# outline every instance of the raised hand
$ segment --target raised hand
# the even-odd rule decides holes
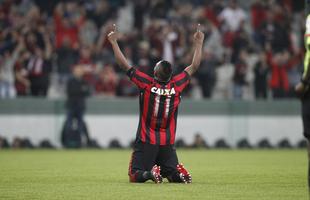
[[[107,35],[108,39],[111,44],[115,57],[116,60],[119,65],[123,70],[128,71],[131,67],[128,62],[127,60],[120,49],[118,43],[117,44],[118,34],[115,23],[114,25],[113,23],[113,28],[111,32]]]
[[[113,28],[112,31],[110,31],[108,35],[108,39],[111,44],[117,42],[118,37],[117,28],[116,30],[116,26],[117,25],[113,24]]]
[[[201,26],[199,23],[197,26],[197,30],[194,35],[194,43],[197,44],[202,44],[204,39],[204,34],[201,30]]]

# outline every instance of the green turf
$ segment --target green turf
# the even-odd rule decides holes
[[[247,151],[233,150],[178,150],[179,158],[191,172],[193,177],[193,183],[189,185],[164,183],[159,185],[148,182],[144,184],[132,184],[128,183],[127,171],[130,154],[129,150],[114,151],[108,150],[93,151],[89,150],[66,151],[62,150],[49,151],[41,150],[26,151],[10,150],[6,151],[0,150],[0,199],[29,199],[33,200],[38,199],[42,200],[51,199],[127,199],[181,199],[240,200],[278,200],[303,200],[308,199],[306,186],[307,160],[306,150],[252,150]]]

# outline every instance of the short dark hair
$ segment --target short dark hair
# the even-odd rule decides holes
[[[159,78],[161,82],[162,81],[169,81],[171,77],[172,73],[172,68],[171,64],[167,61],[166,60],[162,60],[160,61],[156,64],[156,65],[154,69],[154,71],[157,71],[156,75],[157,77],[155,78]]]

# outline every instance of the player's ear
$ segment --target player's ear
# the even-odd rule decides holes
[[[154,77],[157,77],[158,73],[158,68],[157,64],[154,68],[154,69],[153,73]]]
[[[153,72],[154,70],[154,76],[156,72],[157,73],[159,65],[159,62],[155,64],[157,65],[154,66]]]

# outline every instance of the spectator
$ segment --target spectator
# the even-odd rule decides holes
[[[251,24],[254,31],[257,31],[259,29],[266,19],[267,11],[268,13],[266,2],[264,1],[259,0],[255,0],[251,6]]]
[[[79,54],[79,59],[77,64],[83,67],[84,67],[85,72],[83,76],[83,78],[89,85],[92,89],[95,87],[96,78],[95,75],[97,68],[96,70],[96,65],[93,60],[92,56],[93,56],[91,47],[89,46],[85,46],[81,48]]]
[[[225,31],[234,32],[238,31],[246,19],[246,14],[244,10],[240,8],[237,2],[237,0],[230,0],[229,2],[229,6],[225,8],[224,9],[219,15],[219,20],[222,24],[224,32]]]
[[[173,1],[171,0],[159,0],[155,1],[151,1],[150,12],[151,17],[156,18],[166,18],[169,10],[172,6]]]
[[[253,30],[253,37],[255,42],[259,44],[261,44],[263,43],[260,33],[259,35],[259,30],[262,26],[266,19],[268,10],[266,3],[266,2],[259,0],[255,0],[251,6],[251,23]]]
[[[216,5],[214,0],[210,0],[212,1],[207,1],[206,4],[203,15],[205,15],[203,16],[209,20],[212,24],[213,25],[218,28],[219,28],[220,24],[219,19],[217,17],[218,13],[216,11]]]
[[[84,46],[91,46],[95,44],[95,39],[97,38],[98,32],[96,25],[90,20],[86,20],[81,26],[81,30],[84,30],[79,32],[79,40],[81,45]]]
[[[17,60],[21,51],[24,47],[24,43],[23,38],[19,37],[17,47],[16,46],[12,53],[11,54],[10,50],[6,50],[3,57],[0,61],[0,98],[11,98],[15,97],[16,93],[15,87],[14,84],[14,69],[15,63]]]
[[[83,24],[84,20],[84,16],[80,13],[78,13],[77,3],[73,2],[67,2],[66,4],[62,3],[59,3],[56,8],[54,13],[54,17],[56,37],[56,44],[55,44],[57,49],[61,46],[65,39],[70,39],[70,43],[71,47],[75,48],[78,47],[78,39],[79,29],[82,24]]]
[[[178,38],[178,34],[172,29],[171,25],[167,24],[169,25],[164,26],[162,35],[161,39],[163,47],[163,56],[162,54],[163,59],[168,61],[173,64],[174,64],[175,57],[175,53],[174,48],[177,48],[174,46]]]
[[[134,97],[138,95],[139,94],[139,90],[132,83],[128,78],[127,76],[121,76],[119,82],[117,89],[117,96],[124,97]]]
[[[135,0],[134,3],[134,27],[141,31],[144,25],[144,20],[145,22],[144,16],[147,11],[148,7],[150,2],[147,0]]]
[[[26,64],[27,65],[28,75],[30,82],[30,91],[32,96],[38,96],[45,97],[47,94],[48,89],[49,85],[49,75],[51,71],[51,60],[52,48],[50,40],[48,34],[42,28],[41,33],[43,36],[45,49],[42,48],[34,43],[34,46],[32,46],[33,50],[32,49],[33,52]]]
[[[206,52],[205,55],[205,59],[201,62],[201,66],[198,72],[197,71],[197,76],[199,84],[202,90],[203,97],[206,98],[210,98],[212,94],[214,86],[215,86],[216,79],[216,75],[215,70],[216,68],[220,63],[217,59],[212,53],[213,52]]]
[[[246,15],[245,11],[240,8],[237,3],[237,0],[230,0],[229,2],[229,6],[225,8],[224,9],[219,15],[218,18],[221,24],[221,29],[224,34],[223,38],[225,46],[227,47],[231,47],[234,40],[235,34],[243,25],[246,19]]]
[[[118,82],[118,78],[114,70],[113,66],[109,65],[106,65],[99,73],[99,78],[96,83],[96,95],[108,96],[112,97],[116,95],[116,90]]]
[[[200,133],[196,133],[194,137],[194,140],[192,145],[191,146],[191,147],[196,148],[207,148],[208,146],[206,142],[203,138]]]
[[[85,98],[90,95],[90,90],[88,84],[82,78],[85,72],[85,68],[80,65],[76,65],[73,69],[73,77],[68,81],[67,86],[67,101],[66,105],[67,109],[67,118],[64,124],[62,132],[62,144],[67,147],[81,147],[82,143],[82,139],[80,138],[84,135],[88,143],[90,142],[89,135],[86,124],[84,120],[84,114],[86,109]],[[72,144],[74,146],[69,146]]]
[[[212,55],[214,55],[216,59],[221,60],[223,59],[224,52],[224,48],[222,45],[222,39],[219,30],[213,25],[209,23],[206,23],[205,29],[206,28],[205,33],[206,31],[205,38],[204,47],[204,51],[208,53],[212,52]]]
[[[239,31],[235,33],[235,37],[233,42],[232,45],[232,50],[231,61],[232,63],[236,63],[238,61],[239,57],[241,51],[245,50],[249,50],[250,44],[248,34],[244,31],[246,30],[240,29]]]
[[[286,27],[286,22],[280,20],[276,21],[275,17],[276,19],[275,12],[274,14],[272,9],[267,13],[266,20],[262,25],[259,30],[262,40],[262,47],[267,47],[265,46],[270,45],[273,52],[280,52],[289,49],[291,44],[290,45],[290,40],[289,36],[290,28],[288,25]]]
[[[57,58],[57,70],[59,77],[59,81],[61,85],[65,85],[69,77],[71,72],[71,68],[77,63],[78,59],[78,51],[75,49],[71,47],[70,40],[68,37],[64,37],[63,42],[60,47],[56,50]]]
[[[30,52],[24,51],[16,62],[14,70],[15,70],[15,87],[17,94],[17,96],[26,96],[30,94],[30,81],[28,77],[28,73],[25,63],[29,56],[30,56],[29,53]]]
[[[248,55],[246,51],[245,50],[241,50],[239,54],[238,60],[236,61],[234,74],[233,79],[233,94],[234,98],[239,99],[243,98],[243,94],[244,88],[248,83],[247,84],[246,78],[247,68],[248,68],[246,60]]]
[[[93,20],[96,25],[98,29],[104,24],[113,16],[114,16],[115,10],[110,7],[109,1],[97,1],[94,6],[95,6],[94,10],[93,10],[88,14],[89,18]]]
[[[256,99],[265,99],[267,98],[268,82],[269,67],[267,63],[266,56],[264,52],[261,52],[259,55],[259,59],[255,65],[254,72],[255,76],[254,83],[255,95]]]
[[[272,90],[272,94],[274,99],[283,98],[287,97],[290,87],[288,77],[288,70],[296,65],[296,58],[291,58],[289,53],[288,51],[284,51],[284,52],[277,53],[273,55],[270,53],[267,54],[267,62],[271,69],[271,77],[269,83],[270,87]]]
[[[216,75],[216,82],[214,88],[213,95],[212,93],[212,98],[217,99],[231,99],[232,95],[232,92],[231,85],[233,85],[233,78],[235,67],[229,62],[228,61],[227,54],[225,54],[224,57],[224,62],[215,69]]]
[[[185,58],[193,52],[185,52],[186,47],[190,45],[192,41],[187,35],[194,31],[193,23],[198,22],[204,25],[203,30],[206,36],[202,64],[217,61],[228,59],[236,66],[240,61],[239,56],[241,51],[246,50],[250,52],[244,63],[249,63],[247,71],[252,73],[252,59],[258,56],[256,52],[265,51],[272,51],[274,55],[287,51],[298,55],[302,50],[302,36],[304,25],[302,13],[302,2],[289,0],[281,1],[254,1],[250,2],[233,0],[212,0],[191,2],[158,0],[154,1],[143,0],[127,1],[122,0],[116,1],[53,1],[45,3],[36,0],[22,1],[9,1],[0,2],[0,48],[1,62],[3,62],[6,53],[7,59],[12,60],[13,51],[17,46],[19,36],[25,41],[25,47],[16,62],[11,83],[15,81],[16,92],[18,96],[33,94],[34,80],[34,59],[40,62],[38,54],[45,54],[48,49],[50,53],[49,59],[44,55],[43,71],[38,74],[43,74],[41,81],[44,87],[42,96],[45,96],[49,83],[49,75],[52,68],[56,67],[54,72],[60,80],[50,88],[57,88],[58,96],[66,94],[60,89],[65,88],[66,81],[71,74],[70,70],[74,64],[82,64],[89,71],[83,76],[94,90],[100,75],[97,70],[98,66],[104,66],[115,61],[111,53],[110,44],[105,40],[110,25],[117,22],[123,28],[127,30],[120,37],[120,44],[125,49],[125,53],[132,65],[141,66],[139,68],[152,76],[153,72],[152,66],[162,57],[173,62],[177,69],[184,68],[188,63]],[[211,92],[213,97],[230,98],[232,90],[227,90],[230,86],[232,65],[226,63],[215,68],[206,66],[191,86],[199,83],[204,97],[209,97]],[[124,95],[135,96],[137,92],[126,79],[120,71],[114,72],[120,77],[116,95]],[[297,79],[295,62],[287,71],[289,88]],[[185,94],[201,93],[196,91],[198,87],[189,87]],[[45,40],[46,36],[51,42],[50,48],[46,48]],[[250,75],[248,73],[247,78],[249,85],[253,83]],[[269,84],[267,90],[274,90],[274,84]],[[215,71],[216,77],[208,76]],[[251,92],[246,90],[246,98]],[[216,87],[212,89],[213,82]],[[275,77],[274,71],[270,70]],[[128,30],[129,26],[134,28]]]

